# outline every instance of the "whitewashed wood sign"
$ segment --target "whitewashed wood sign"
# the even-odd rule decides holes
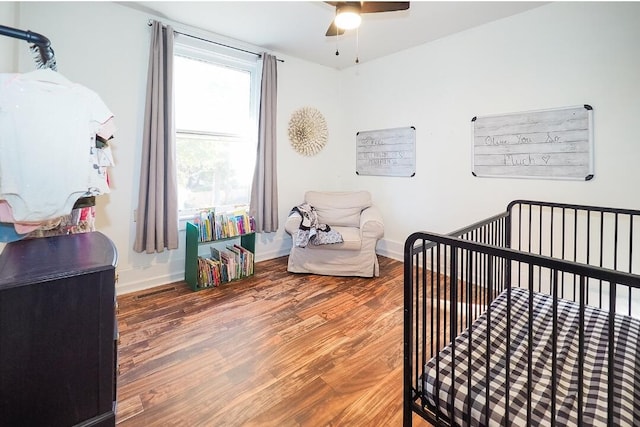
[[[408,127],[366,131],[361,131],[356,134],[356,174],[361,175],[402,176],[410,177],[414,176],[416,167],[415,160],[415,138],[416,130],[414,126]]]
[[[472,170],[473,176],[498,177],[534,178],[589,180],[593,178],[593,108],[588,105],[479,117],[472,118],[473,152],[472,159],[473,165]]]

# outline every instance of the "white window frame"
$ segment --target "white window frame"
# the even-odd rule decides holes
[[[188,133],[213,136],[217,138],[232,141],[239,141],[246,138],[254,137],[257,145],[258,131],[258,122],[260,91],[260,85],[262,66],[259,55],[237,48],[228,47],[223,43],[212,42],[176,33],[174,44],[174,56],[180,56],[213,64],[219,66],[223,66],[243,71],[249,72],[251,85],[250,112],[250,125],[246,135],[200,131],[176,129],[176,133]],[[184,229],[186,220],[194,219],[194,215],[198,213],[199,209],[191,209],[189,210],[180,210],[178,214],[180,222],[180,229]]]

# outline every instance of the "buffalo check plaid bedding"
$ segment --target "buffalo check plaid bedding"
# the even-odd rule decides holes
[[[491,336],[489,374],[489,418],[485,414],[486,389],[487,321],[486,311],[471,326],[471,381],[470,406],[468,401],[469,343],[469,328],[455,339],[455,368],[453,389],[451,368],[452,348],[450,344],[441,351],[437,376],[435,357],[426,364],[423,381],[424,393],[430,405],[455,425],[489,426],[505,424],[506,345],[507,294],[505,290],[491,303],[490,326]],[[640,426],[640,320],[626,316],[615,315],[614,372],[614,426]],[[608,312],[586,306],[584,318],[583,413],[582,425],[591,426],[607,425]],[[556,426],[578,426],[578,416],[579,326],[579,304],[559,299],[557,312],[558,326],[557,332],[556,405]],[[533,292],[533,334],[531,404],[531,425],[551,425],[553,324],[553,297]],[[508,409],[510,426],[523,426],[527,424],[528,377],[528,312],[529,298],[527,290],[513,288],[511,292],[511,354],[509,359],[510,381]],[[450,401],[453,397],[453,409]]]

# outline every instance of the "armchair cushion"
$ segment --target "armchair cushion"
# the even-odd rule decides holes
[[[326,224],[334,226],[359,227],[361,214],[362,210],[372,205],[370,193],[366,191],[348,192],[328,192],[308,191],[305,195],[305,201],[316,209],[320,223]]]

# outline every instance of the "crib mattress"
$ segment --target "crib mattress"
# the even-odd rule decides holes
[[[491,329],[489,397],[489,419],[485,419],[486,385],[486,339],[487,319],[486,312],[472,324],[471,379],[471,391],[470,408],[467,401],[468,388],[467,375],[469,368],[469,329],[455,339],[455,384],[452,388],[451,360],[452,346],[442,349],[439,365],[439,389],[436,397],[436,367],[435,358],[426,363],[423,385],[429,403],[455,424],[479,426],[504,425],[505,411],[507,291],[498,296],[491,305]],[[617,314],[615,320],[615,335],[614,426],[631,426],[640,424],[640,320]],[[585,342],[583,374],[583,425],[607,425],[608,314],[602,310],[585,307]],[[579,313],[579,304],[559,299],[558,309],[556,425],[577,426],[578,387]],[[552,377],[552,338],[553,300],[551,296],[534,293],[533,322],[534,339],[533,352],[532,425],[551,425]],[[510,425],[523,426],[527,421],[528,290],[513,288],[511,294],[511,342],[509,403],[508,408]],[[453,412],[449,407],[450,394],[453,394]]]

